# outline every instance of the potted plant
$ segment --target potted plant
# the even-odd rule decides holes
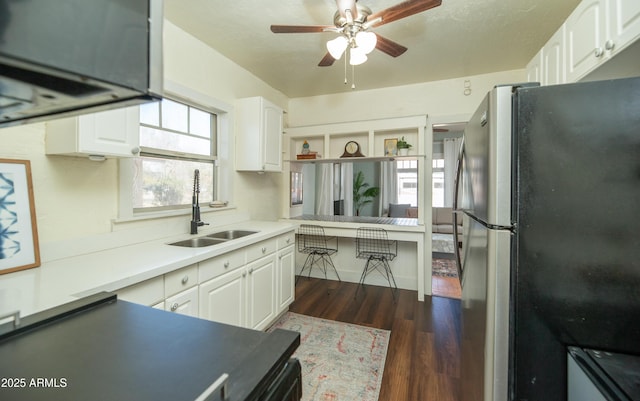
[[[397,147],[399,155],[407,155],[409,150],[412,146],[411,144],[407,143],[404,137],[404,136],[399,140],[397,142]]]
[[[362,171],[358,171],[358,172],[354,178],[353,187],[353,199],[354,207],[356,212],[356,216],[359,216],[361,207],[367,204],[372,202],[375,197],[379,195],[380,189],[377,187],[370,187],[368,183],[364,182],[364,175]]]

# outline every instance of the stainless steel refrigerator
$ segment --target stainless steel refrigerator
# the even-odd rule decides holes
[[[489,92],[465,128],[456,186],[456,213],[463,213],[463,233],[457,233],[462,244],[457,255],[462,289],[461,400],[505,401],[565,400],[567,396],[567,346],[573,346],[636,355],[640,355],[640,78],[539,87],[531,84],[500,86]]]

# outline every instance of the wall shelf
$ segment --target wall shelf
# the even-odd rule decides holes
[[[311,159],[303,159],[285,160],[285,162],[294,163],[310,164],[317,163],[334,163],[367,162],[383,161],[406,160],[419,160],[427,158],[425,155],[408,155],[406,156],[380,157],[356,157],[334,158],[327,159],[323,158]]]
[[[406,141],[413,145],[412,150],[419,154],[425,154],[425,132],[427,124],[427,116],[417,116],[339,123],[314,126],[294,127],[285,129],[285,143],[289,143],[284,150],[284,160],[296,160],[295,155],[301,152],[303,143],[307,140],[311,151],[315,151],[326,160],[341,159],[346,142],[353,141],[358,142],[365,157],[370,159],[384,157],[385,151],[384,143],[386,139],[400,139],[404,137]]]

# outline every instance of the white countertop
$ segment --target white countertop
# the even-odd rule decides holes
[[[8,274],[0,276],[0,316],[19,310],[22,317],[89,295],[104,291],[114,291],[172,271],[292,230],[297,224],[283,222],[245,221],[225,226],[203,229],[196,235],[185,234],[87,254],[44,263],[40,267]],[[213,246],[197,248],[191,248],[166,245],[171,242],[225,230],[251,230],[259,233],[232,240]]]

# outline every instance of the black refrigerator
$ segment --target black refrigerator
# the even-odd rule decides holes
[[[625,79],[541,87],[533,84],[499,86],[489,92],[465,128],[463,147],[458,164],[455,211],[463,214],[463,231],[456,234],[463,245],[457,253],[462,290],[461,400],[505,401],[567,400],[567,347],[578,347],[640,356],[640,78]]]

